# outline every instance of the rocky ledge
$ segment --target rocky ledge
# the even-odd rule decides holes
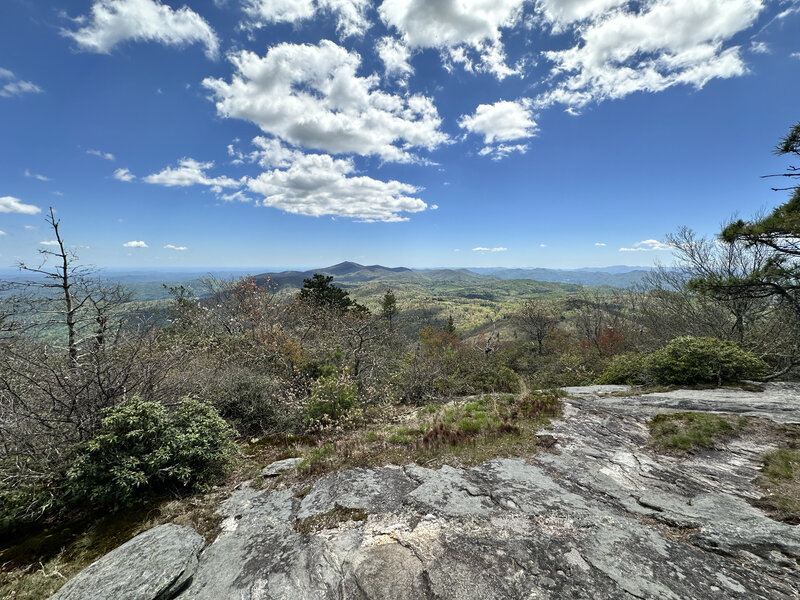
[[[245,485],[219,508],[224,518],[220,535],[202,552],[190,583],[172,573],[166,579],[182,581],[145,596],[115,588],[114,598],[202,600],[238,599],[537,599],[541,598],[768,599],[800,598],[800,528],[773,520],[750,503],[760,496],[753,483],[760,469],[759,457],[776,443],[763,435],[731,439],[724,448],[679,457],[654,453],[648,446],[647,418],[659,412],[694,410],[732,412],[788,423],[800,423],[800,386],[773,384],[761,393],[726,390],[691,391],[627,397],[623,388],[570,388],[563,419],[554,421],[548,433],[557,439],[551,451],[525,459],[495,459],[473,469],[444,468],[433,470],[414,465],[351,470],[321,477],[306,494],[281,484],[279,468],[268,489],[256,490]],[[152,575],[136,561],[118,568],[119,579],[131,582]],[[106,556],[75,579],[86,578]],[[82,598],[109,598],[86,593]],[[148,531],[126,545],[151,535]]]

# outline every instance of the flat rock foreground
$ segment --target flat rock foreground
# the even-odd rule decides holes
[[[626,392],[613,387],[569,388],[563,418],[554,421],[547,433],[557,438],[551,452],[541,452],[530,459],[495,459],[475,468],[432,470],[415,465],[350,470],[321,477],[305,495],[291,487],[259,491],[245,485],[219,508],[225,517],[219,537],[202,550],[203,539],[188,527],[162,525],[140,535],[87,568],[52,597],[59,599],[215,600],[316,599],[480,599],[730,598],[767,599],[800,598],[800,528],[773,520],[749,503],[761,495],[752,483],[760,469],[760,456],[776,442],[754,436],[730,439],[723,449],[704,451],[681,457],[658,454],[648,447],[647,419],[657,413],[695,410],[756,416],[782,423],[800,423],[800,385],[770,384],[762,394],[728,390],[684,391],[638,396],[600,395],[609,391]]]

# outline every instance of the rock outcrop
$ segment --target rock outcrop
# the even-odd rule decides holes
[[[572,389],[562,418],[554,421],[548,433],[557,440],[552,450],[529,458],[500,458],[471,469],[445,467],[434,470],[415,465],[350,470],[321,477],[308,492],[283,485],[278,474],[263,491],[244,486],[219,508],[224,519],[219,537],[202,552],[196,573],[179,600],[266,599],[573,599],[781,599],[800,598],[800,528],[772,520],[749,502],[760,496],[753,483],[760,469],[759,457],[775,443],[752,436],[730,440],[724,449],[699,452],[683,457],[658,454],[649,449],[646,419],[654,413],[695,409],[732,411],[787,422],[800,422],[800,387],[773,385],[764,394],[715,390],[627,397],[599,395],[609,388]]]
[[[61,588],[55,595],[51,596],[51,600],[171,600],[185,588],[196,570],[198,562],[197,557],[206,540],[190,527],[166,524],[153,528],[137,536],[106,555],[85,569]]]

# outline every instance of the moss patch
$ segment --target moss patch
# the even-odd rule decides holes
[[[713,448],[716,444],[737,434],[747,425],[748,419],[743,417],[739,418],[714,414],[694,412],[672,414],[661,414],[648,421],[650,432],[650,444],[658,449],[688,452],[693,450]]]
[[[763,468],[762,475],[756,480],[756,484],[766,493],[757,503],[758,506],[775,518],[796,525],[800,524],[800,448],[781,448],[767,453],[763,458]]]

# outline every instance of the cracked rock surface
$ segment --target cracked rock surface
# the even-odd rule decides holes
[[[471,469],[443,467],[435,471],[415,465],[350,470],[321,477],[301,500],[292,489],[257,491],[244,487],[223,505],[223,532],[202,554],[198,571],[180,600],[254,599],[543,599],[547,598],[760,599],[800,599],[800,528],[772,520],[747,501],[760,497],[752,482],[758,474],[760,455],[775,442],[756,439],[731,439],[726,448],[682,457],[658,455],[648,448],[647,419],[656,413],[689,410],[733,412],[769,418],[781,423],[800,422],[800,388],[776,383],[760,394],[722,390],[675,392],[634,397],[598,395],[620,389],[578,388],[565,404],[564,418],[554,421],[550,432],[557,440],[553,453],[541,453],[530,459],[496,459]],[[366,510],[366,521],[345,521],[313,533],[297,533],[295,523],[338,507]]]
[[[561,418],[546,432],[557,440],[552,450],[526,459],[499,458],[470,469],[447,467],[435,470],[419,466],[364,468],[324,476],[304,495],[276,480],[272,488],[259,491],[244,485],[219,508],[224,518],[220,535],[202,553],[191,584],[178,595],[179,600],[378,599],[735,599],[800,599],[800,528],[773,520],[749,503],[761,495],[752,483],[760,469],[759,457],[776,442],[752,436],[729,440],[724,448],[681,457],[658,454],[649,449],[646,420],[656,413],[683,410],[721,411],[755,415],[782,423],[800,422],[800,387],[774,383],[762,394],[724,390],[691,391],[628,397],[601,395],[614,390],[596,387],[571,389]],[[296,524],[319,515],[352,514],[355,508],[366,512],[365,520],[326,520],[320,529],[297,531]]]

